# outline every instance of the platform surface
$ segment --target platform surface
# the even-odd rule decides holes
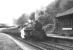
[[[35,48],[19,40],[14,38],[14,37],[12,37],[3,33],[0,33],[0,43],[2,39],[3,41],[5,41],[4,43],[6,44],[6,40],[9,45],[12,46],[12,45],[9,44],[13,44],[17,46],[13,46],[13,49],[8,48],[7,50],[14,50],[15,47],[18,47],[19,49],[15,49],[15,50],[37,50]],[[7,39],[9,39],[7,40]],[[5,47],[7,47],[5,46]],[[22,48],[20,49],[20,48]],[[4,38],[5,38],[5,39]],[[6,50],[6,49],[5,50]]]
[[[72,35],[71,37],[69,36],[61,36],[57,34],[47,34],[48,37],[60,38],[67,39],[73,39]]]

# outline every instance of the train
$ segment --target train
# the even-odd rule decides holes
[[[40,30],[40,28],[38,30],[35,30],[35,28],[34,29],[32,29],[32,25],[31,26],[29,26],[30,24],[28,26],[26,25],[25,27],[22,28],[27,28],[25,30],[23,30],[25,33],[24,33],[25,35],[24,36],[25,38],[24,39],[36,40],[35,41],[45,41],[47,37],[44,30]],[[21,28],[22,26],[19,27],[13,27],[13,28],[6,28],[2,30],[0,32],[10,35],[10,36],[16,36],[16,37],[20,37],[21,38],[21,32],[20,32],[21,30],[20,29],[23,29]],[[29,26],[29,27],[28,27]]]

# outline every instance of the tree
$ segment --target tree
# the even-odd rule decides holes
[[[31,15],[29,17],[29,19],[35,21],[35,12],[31,13]]]
[[[23,26],[27,21],[28,23],[28,15],[27,17],[24,13],[21,17],[16,20],[15,24],[19,26]]]
[[[55,22],[56,20],[55,20],[55,17],[56,17],[57,13],[59,13],[59,10],[60,10],[59,3],[60,3],[60,0],[55,2],[49,5],[46,7],[46,10],[40,11],[40,13],[38,13],[39,14],[39,17],[38,19],[43,24],[43,26],[49,26],[50,28],[52,28],[51,30],[54,31],[56,22]],[[51,27],[50,26],[51,26]]]
[[[73,7],[73,0],[56,0],[55,2],[47,6],[47,8],[48,12],[52,10],[54,11],[55,9],[55,12],[60,13],[64,12]]]
[[[61,8],[63,12],[73,7],[73,0],[61,0],[59,7]]]

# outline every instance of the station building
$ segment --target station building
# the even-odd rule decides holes
[[[57,14],[56,19],[56,27],[55,32],[60,34],[60,35],[73,36],[73,8],[70,9],[62,13]]]

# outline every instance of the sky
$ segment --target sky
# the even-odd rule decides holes
[[[0,0],[0,23],[4,23],[11,26],[13,25],[13,19],[17,19],[18,18],[24,13],[29,14],[35,11],[47,6],[49,4],[55,0]]]

